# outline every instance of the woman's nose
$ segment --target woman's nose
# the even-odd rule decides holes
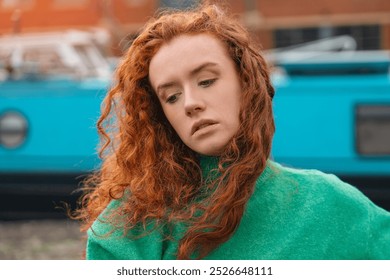
[[[187,89],[184,94],[185,99],[184,108],[187,116],[192,116],[197,113],[202,112],[206,108],[206,104],[199,92],[193,89]]]

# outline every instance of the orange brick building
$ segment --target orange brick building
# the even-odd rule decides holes
[[[227,3],[236,14],[245,22],[264,48],[281,47],[336,35],[350,34],[357,40],[359,49],[390,49],[390,0],[324,0],[320,1],[304,0],[245,0],[241,1],[227,0],[219,2]],[[115,46],[126,36],[135,36],[139,29],[154,12],[158,8],[171,6],[181,8],[195,4],[200,1],[192,0],[97,0],[0,0],[0,34],[48,31],[68,29],[86,29],[100,27],[110,31]]]

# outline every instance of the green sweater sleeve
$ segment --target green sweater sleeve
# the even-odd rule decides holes
[[[105,249],[104,246],[92,238],[90,236],[87,241],[86,258],[90,260],[111,260],[116,259],[114,255],[110,253],[109,249]],[[133,258],[136,259],[138,258]]]
[[[356,188],[339,180],[336,176],[330,175],[322,175],[328,178],[330,189],[332,189],[332,194],[328,196],[329,200],[334,199],[335,203],[332,205],[337,206],[337,211],[333,214],[341,216],[338,225],[343,225],[346,234],[351,242],[349,246],[344,249],[351,251],[361,245],[362,250],[359,258],[370,260],[390,260],[390,213],[376,205]],[[350,257],[347,254],[346,258]],[[340,240],[342,238],[340,233]],[[357,255],[355,251],[355,257]]]
[[[153,232],[143,237],[137,238],[131,238],[125,237],[118,233],[114,233],[108,237],[106,236],[100,236],[95,232],[89,231],[87,244],[86,257],[87,259],[94,260],[114,259],[118,260],[122,259],[127,260],[157,260],[162,258],[162,241],[156,232]]]
[[[121,202],[120,200],[113,200],[93,224],[87,233],[87,237],[86,258],[92,260],[114,259],[118,260],[122,259],[131,260],[157,260],[162,258],[164,249],[166,242],[163,238],[163,236],[159,230],[153,230],[153,224],[151,224],[146,231],[140,230],[137,226],[125,234],[123,228],[113,226],[109,219],[109,214],[114,210],[118,208]]]
[[[375,205],[371,204],[370,219],[369,246],[368,250],[369,254],[369,259],[384,260],[390,260],[390,213],[380,208]]]

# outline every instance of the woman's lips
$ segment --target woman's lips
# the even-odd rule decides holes
[[[192,135],[196,133],[198,131],[210,126],[217,124],[215,121],[207,120],[203,120],[194,124],[192,128],[191,133]]]

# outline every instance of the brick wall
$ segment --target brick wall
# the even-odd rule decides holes
[[[100,27],[107,28],[112,34],[116,45],[126,34],[135,34],[143,24],[154,12],[159,6],[159,0],[21,0],[0,0],[0,35],[15,32],[25,32],[55,30],[74,28],[84,29],[94,27]],[[251,31],[258,41],[266,48],[273,47],[272,31],[277,28],[298,28],[325,25],[333,26],[342,25],[377,24],[381,26],[381,46],[386,49],[390,49],[390,0],[323,0],[319,1],[307,0],[250,0],[236,1],[232,0],[220,1],[215,2],[226,2],[235,13],[242,16],[242,20],[247,23]]]

